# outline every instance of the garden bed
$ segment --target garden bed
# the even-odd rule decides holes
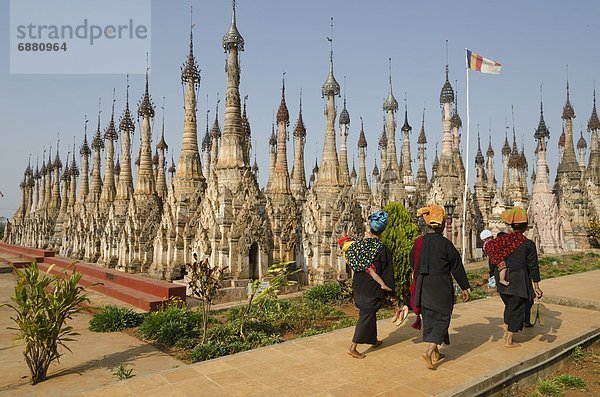
[[[147,314],[140,318],[138,314],[118,308],[108,307],[95,315],[90,324],[91,329],[97,331],[114,331],[121,330],[135,337],[150,343],[159,349],[186,363],[192,363],[299,338],[315,335],[355,325],[358,317],[358,312],[349,298],[348,291],[338,284],[330,284],[311,288],[304,297],[285,300],[268,299],[251,306],[245,318],[243,318],[247,305],[211,312],[207,333],[204,342],[202,332],[202,311],[200,306],[192,307],[182,307],[181,302],[173,302],[161,311]],[[378,311],[378,319],[391,317],[394,310],[390,307]]]
[[[519,397],[540,397],[544,396],[557,397],[578,397],[600,395],[600,355],[596,347],[592,347],[585,349],[577,347],[573,352],[565,365],[556,373],[549,377],[539,380],[537,384],[524,390],[521,390],[515,395]]]

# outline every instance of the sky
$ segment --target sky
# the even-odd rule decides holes
[[[241,96],[248,95],[248,113],[258,165],[260,186],[265,186],[268,173],[268,143],[273,115],[280,103],[282,73],[286,80],[286,100],[290,115],[290,138],[298,115],[299,91],[303,90],[303,118],[308,132],[305,152],[307,177],[322,149],[325,125],[321,87],[328,74],[330,19],[333,15],[334,76],[343,88],[345,75],[347,104],[350,115],[349,159],[359,161],[356,148],[362,115],[368,144],[367,159],[369,173],[378,157],[377,142],[382,129],[382,104],[388,90],[388,58],[392,58],[393,89],[400,106],[397,123],[402,126],[405,95],[412,132],[411,143],[413,171],[416,175],[416,143],[424,107],[429,175],[437,141],[441,141],[442,129],[439,95],[443,84],[447,42],[451,83],[458,95],[464,145],[466,138],[466,92],[465,47],[503,65],[499,76],[470,73],[470,107],[471,127],[469,164],[472,184],[478,125],[481,132],[483,153],[487,150],[489,131],[496,154],[496,178],[501,182],[501,150],[507,121],[512,130],[511,106],[514,106],[514,125],[520,147],[523,140],[531,172],[535,161],[533,133],[539,121],[540,87],[543,83],[544,114],[550,133],[548,160],[553,181],[558,160],[557,142],[560,135],[568,67],[571,102],[575,108],[574,134],[577,141],[581,129],[589,143],[586,127],[591,112],[594,83],[599,77],[600,1],[518,1],[488,2],[476,1],[392,1],[315,0],[293,1],[266,0],[237,0],[237,25],[246,42],[241,58]],[[20,203],[19,185],[30,154],[34,165],[44,146],[55,145],[60,131],[62,161],[74,136],[78,149],[83,138],[84,114],[91,120],[88,135],[95,130],[98,107],[98,98],[102,98],[102,131],[107,127],[113,88],[116,92],[116,112],[118,117],[124,108],[125,76],[112,74],[11,75],[9,65],[9,0],[0,0],[0,189],[0,216],[12,217]],[[154,145],[162,120],[161,104],[165,96],[165,138],[169,146],[168,158],[179,156],[183,127],[183,96],[179,71],[187,56],[190,24],[190,4],[194,6],[194,50],[201,72],[198,117],[199,142],[206,127],[206,111],[209,107],[212,126],[217,91],[223,99],[226,86],[222,37],[229,28],[232,2],[220,0],[153,1],[152,2],[150,92],[157,109],[153,127]],[[135,108],[143,93],[144,75],[130,76],[130,104]],[[293,155],[293,138],[287,143],[290,168]],[[137,125],[134,150],[136,154],[140,133]],[[218,113],[223,126],[223,100]],[[338,115],[342,108],[342,98],[338,98]],[[397,130],[398,154],[402,144]],[[113,54],[105,54],[107,64]]]

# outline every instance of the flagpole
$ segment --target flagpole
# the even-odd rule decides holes
[[[465,146],[466,146],[465,165],[465,183],[463,197],[463,207],[462,230],[462,260],[465,261],[466,247],[466,219],[467,197],[468,188],[469,180],[469,171],[470,165],[469,160],[469,156],[470,124],[470,114],[469,91],[469,71],[467,55],[467,50],[465,47],[466,75],[466,96],[467,118],[467,128]]]

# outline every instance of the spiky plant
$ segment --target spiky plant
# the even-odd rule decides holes
[[[12,308],[15,313],[11,318],[17,326],[8,328],[17,331],[17,340],[23,340],[25,344],[24,356],[31,373],[31,384],[34,385],[46,379],[48,368],[53,361],[58,362],[62,354],[59,350],[59,345],[72,353],[71,349],[64,343],[74,341],[73,337],[79,335],[71,326],[67,326],[66,322],[75,315],[88,310],[83,304],[89,302],[84,287],[79,285],[82,275],[74,271],[67,277],[62,273],[55,275],[50,275],[53,265],[44,273],[40,273],[37,263],[33,262],[30,266],[22,270],[14,268],[18,279],[15,289],[15,294],[11,299],[14,303],[2,305]]]

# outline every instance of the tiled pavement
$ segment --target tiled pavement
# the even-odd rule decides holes
[[[425,368],[421,355],[425,347],[420,341],[420,333],[409,326],[415,318],[411,316],[400,328],[385,319],[378,323],[379,333],[385,344],[376,349],[366,349],[367,358],[362,360],[353,359],[345,353],[353,332],[351,328],[288,342],[197,364],[185,365],[124,334],[92,334],[80,339],[73,355],[67,354],[55,372],[60,375],[34,387],[24,386],[0,389],[0,395],[97,396],[105,397],[118,396],[313,396],[407,396],[450,395],[517,370],[533,361],[542,359],[580,339],[600,331],[600,311],[550,304],[546,304],[548,311],[545,325],[527,329],[514,338],[523,345],[516,349],[503,348],[501,327],[502,303],[497,297],[456,305],[451,326],[451,345],[442,349],[447,356],[434,372]],[[594,293],[600,280],[600,271],[542,281],[541,286],[547,296],[569,296],[573,291],[581,300],[600,301],[600,294]],[[110,371],[101,354],[102,348],[111,357],[134,363],[135,378],[125,381],[110,380]],[[8,363],[7,342],[6,332],[2,331],[0,339],[0,362]],[[7,325],[4,309],[0,309],[0,327]],[[18,369],[7,368],[11,380]],[[19,374],[27,373],[26,369],[20,368]]]
[[[385,343],[378,349],[366,349],[367,359],[353,359],[345,353],[354,330],[351,328],[288,342],[155,374],[84,393],[85,396],[220,396],[373,396],[406,396],[451,395],[506,373],[517,370],[533,361],[542,359],[570,345],[575,341],[600,331],[600,311],[548,304],[546,321],[543,327],[538,325],[517,335],[514,340],[522,343],[521,348],[507,349],[502,344],[502,303],[498,297],[456,305],[451,326],[451,345],[442,349],[447,356],[435,371],[426,369],[421,358],[425,346],[420,341],[420,334],[408,325],[415,319],[412,315],[403,326],[397,327],[387,320],[380,321],[378,325],[379,332]],[[576,291],[586,299],[600,301],[600,294],[594,294],[594,289],[600,280],[600,271],[574,277],[543,281],[541,285],[548,295]]]
[[[87,330],[90,317],[86,315],[77,316],[70,324],[82,335],[75,337],[77,341],[66,344],[72,349],[73,354],[67,352],[61,357],[59,365],[51,365],[48,372],[49,376],[48,380],[35,386],[29,386],[28,380],[29,371],[24,359],[22,344],[13,340],[15,332],[6,328],[13,325],[10,319],[13,311],[5,307],[0,307],[0,397],[9,396],[30,397],[53,397],[79,395],[86,391],[117,382],[112,375],[112,369],[123,361],[129,363],[135,375],[151,373],[186,365],[179,361],[132,336],[120,332],[112,333],[95,333]],[[16,276],[12,274],[0,274],[0,303],[8,303],[13,293]],[[121,302],[93,291],[89,293],[94,306],[110,304],[127,306]]]

